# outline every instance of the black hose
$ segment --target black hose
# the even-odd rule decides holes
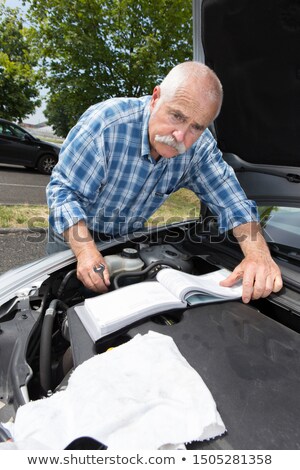
[[[117,289],[119,288],[119,281],[121,278],[130,277],[141,277],[145,275],[151,271],[154,268],[158,266],[166,266],[171,267],[175,269],[180,270],[180,269],[177,264],[171,261],[159,260],[152,263],[147,267],[143,270],[137,271],[118,273],[120,274],[116,275],[113,281],[114,288]]]
[[[51,283],[49,281],[49,284],[47,286],[41,302],[40,306],[38,310],[39,313],[44,314],[44,310],[45,310],[48,298],[48,296],[50,292],[51,287]]]
[[[57,292],[57,298],[60,299],[62,294],[64,290],[64,289],[72,276],[75,274],[76,274],[76,269],[72,269],[74,270],[70,270],[65,276],[59,287],[58,291]]]
[[[51,353],[52,337],[53,325],[57,310],[58,305],[66,306],[58,299],[53,299],[45,313],[41,331],[40,346],[40,357],[39,361],[40,377],[40,384],[44,395],[47,395],[47,392],[52,389],[52,381],[51,358]]]
[[[40,333],[42,322],[41,323],[40,319],[35,332],[35,335],[30,342],[28,346],[27,356],[28,358],[28,363],[31,364],[36,354],[37,349],[39,348],[40,342]],[[45,312],[48,299],[48,296],[51,288],[51,284],[49,283],[44,294],[39,308],[37,312],[40,316],[39,318],[42,320]]]

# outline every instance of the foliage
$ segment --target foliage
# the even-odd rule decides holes
[[[7,8],[0,2],[0,116],[9,120],[21,120],[33,112],[36,107],[41,103],[38,98],[39,94],[37,85],[38,75],[34,68],[37,62],[33,56],[27,34],[27,30],[23,26],[19,14],[18,9]]]
[[[30,21],[33,26],[32,40],[42,55],[44,68],[47,72],[45,83],[50,92],[50,100],[46,111],[48,120],[63,135],[74,124],[85,109],[92,104],[114,96],[139,96],[150,93],[155,85],[176,64],[192,58],[192,3],[184,0],[72,0],[27,0]]]
[[[77,113],[72,114],[70,113],[71,109],[81,108],[81,102],[79,102],[75,93],[72,100],[72,94],[66,90],[62,90],[58,93],[53,93],[49,96],[46,109],[45,109],[44,113],[47,119],[48,123],[51,123],[56,135],[62,137],[66,136],[73,124],[76,119]],[[81,114],[79,109],[78,114]]]

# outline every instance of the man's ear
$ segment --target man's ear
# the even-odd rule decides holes
[[[150,103],[150,109],[153,110],[155,106],[161,95],[161,91],[160,86],[156,86],[153,91]]]

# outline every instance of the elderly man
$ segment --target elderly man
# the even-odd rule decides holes
[[[53,172],[47,190],[50,218],[48,253],[71,247],[77,259],[77,275],[86,287],[97,292],[105,292],[109,284],[109,271],[105,269],[103,279],[94,272],[93,267],[105,262],[94,241],[103,235],[114,236],[126,234],[142,228],[144,223],[172,192],[184,187],[195,192],[219,218],[219,225],[222,230],[232,230],[240,245],[245,257],[223,284],[230,287],[239,279],[243,278],[243,301],[247,302],[280,290],[282,286],[280,270],[271,258],[268,248],[260,231],[255,203],[247,199],[232,170],[225,162],[208,127],[218,114],[222,103],[222,87],[218,78],[207,66],[196,62],[186,62],[173,68],[160,85],[155,87],[152,95],[140,98],[116,98],[94,105],[85,112],[77,124],[70,132],[61,150],[59,161]]]

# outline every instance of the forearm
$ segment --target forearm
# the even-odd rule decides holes
[[[238,226],[233,229],[233,233],[238,242],[245,257],[254,253],[258,254],[270,255],[269,249],[262,233],[261,228],[259,223],[255,222],[250,222]]]
[[[79,259],[81,255],[88,254],[93,255],[93,253],[96,255],[100,253],[97,249],[96,245],[84,220],[80,220],[78,223],[72,226],[67,230],[63,234],[66,241],[69,242],[71,248],[77,259]]]

